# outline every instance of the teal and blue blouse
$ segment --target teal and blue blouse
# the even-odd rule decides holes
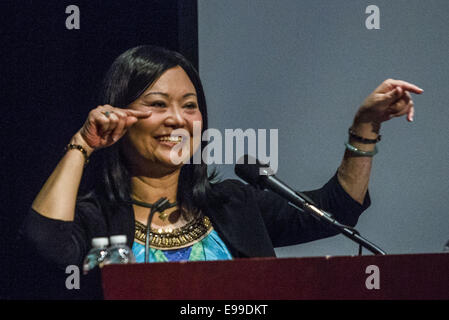
[[[201,261],[224,260],[231,260],[232,256],[226,246],[220,238],[215,230],[212,230],[206,237],[190,246],[184,248],[167,250],[156,249],[150,247],[149,258],[149,262],[163,262],[186,261]],[[145,245],[135,241],[132,248],[137,264],[145,261]]]

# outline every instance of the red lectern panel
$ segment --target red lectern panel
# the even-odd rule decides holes
[[[232,261],[184,262],[119,265],[107,265],[102,270],[104,299],[147,299],[206,300],[210,299],[225,300],[257,300],[336,299],[449,299],[449,254],[415,254],[403,255],[337,257],[237,259]]]

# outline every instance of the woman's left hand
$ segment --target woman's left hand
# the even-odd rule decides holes
[[[379,124],[396,117],[407,115],[407,121],[413,121],[414,111],[414,104],[410,94],[411,93],[421,94],[423,90],[415,85],[401,80],[387,79],[366,98],[359,109],[356,116],[356,121],[365,123],[367,122]]]
[[[354,134],[367,139],[373,140],[378,139],[381,123],[396,117],[407,115],[406,119],[411,122],[414,115],[414,104],[410,93],[422,94],[423,90],[415,85],[399,80],[387,79],[369,95],[364,101],[358,110],[353,122],[351,129]],[[372,156],[356,156],[350,151],[346,149],[344,157],[338,171],[338,177],[341,184],[346,191],[350,196],[361,204],[364,203],[369,181],[370,174],[371,170]],[[349,136],[348,142],[353,146],[362,151],[371,152],[375,150],[376,143],[363,143]]]

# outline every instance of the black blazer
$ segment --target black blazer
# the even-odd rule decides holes
[[[307,242],[335,235],[337,232],[310,216],[293,207],[285,200],[273,192],[260,190],[236,180],[226,180],[216,184],[212,187],[229,197],[229,201],[219,207],[209,207],[204,212],[210,219],[214,228],[228,248],[234,258],[253,257],[275,257],[274,248]],[[21,232],[22,237],[40,256],[62,268],[72,264],[81,265],[84,257],[90,249],[93,237],[126,234],[130,248],[134,240],[134,213],[131,204],[124,204],[116,208],[108,208],[107,202],[94,193],[90,198],[77,202],[75,220],[70,222],[46,218],[32,209],[25,219]],[[357,223],[359,216],[370,204],[370,198],[368,192],[362,205],[351,198],[341,186],[335,174],[321,189],[304,192],[321,208],[332,213],[340,223],[353,226]]]

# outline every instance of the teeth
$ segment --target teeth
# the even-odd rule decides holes
[[[182,137],[180,136],[163,136],[158,138],[159,141],[176,142],[180,142],[182,141]]]

